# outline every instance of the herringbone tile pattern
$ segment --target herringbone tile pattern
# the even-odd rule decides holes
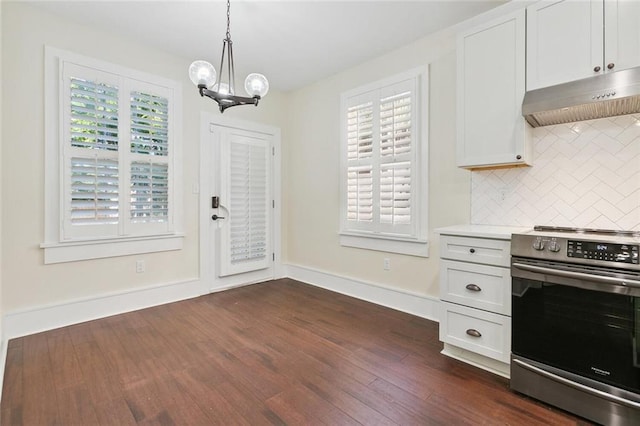
[[[640,230],[640,114],[545,127],[534,129],[534,161],[532,167],[478,171],[472,173],[472,206],[471,219],[473,224],[531,226],[535,224],[612,229]]]

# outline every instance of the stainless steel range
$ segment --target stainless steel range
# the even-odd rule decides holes
[[[533,232],[512,235],[512,341],[511,388],[515,390],[602,424],[640,424],[640,232],[547,227],[535,227]]]

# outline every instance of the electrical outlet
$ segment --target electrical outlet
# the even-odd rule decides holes
[[[508,198],[509,188],[507,187],[503,187],[499,189],[499,200],[502,201],[506,200],[507,196]]]
[[[383,269],[387,271],[389,271],[391,269],[390,258],[384,258],[383,261]]]
[[[145,271],[145,261],[143,260],[137,260],[136,263],[136,273],[144,273]]]

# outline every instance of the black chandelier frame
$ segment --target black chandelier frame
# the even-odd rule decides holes
[[[201,97],[207,97],[217,102],[221,113],[222,113],[228,108],[243,105],[253,105],[257,106],[261,98],[258,94],[251,97],[235,96],[235,71],[232,42],[230,32],[230,0],[227,0],[227,27],[225,39],[223,41],[223,46],[219,69],[220,71],[218,87],[218,91],[208,89],[206,85],[202,84],[197,85]],[[224,71],[225,53],[227,61],[227,72],[228,80],[227,85],[229,93],[221,93],[220,90],[223,84],[223,73]]]

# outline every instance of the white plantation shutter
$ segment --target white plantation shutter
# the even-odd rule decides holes
[[[234,132],[226,138],[227,145],[224,150],[227,158],[225,182],[227,187],[222,191],[222,201],[226,200],[228,216],[224,225],[220,276],[230,275],[263,269],[270,266],[271,257],[269,235],[269,225],[271,209],[269,156],[270,148],[267,140],[249,136],[241,132]]]
[[[131,110],[131,152],[141,154],[167,156],[169,151],[168,128],[168,99],[163,97],[136,91],[132,91],[130,100]]]
[[[405,228],[411,225],[412,207],[412,164],[412,93],[408,91],[392,95],[380,100],[380,191],[380,222],[388,232],[411,232]]]
[[[422,209],[426,208],[426,200],[421,198],[421,187],[426,190],[422,177],[426,150],[421,144],[427,132],[422,132],[418,119],[421,108],[426,110],[425,103],[421,102],[421,90],[425,90],[426,73],[417,70],[345,93],[342,97],[343,148],[342,155],[343,174],[341,234],[377,238],[404,239],[416,241],[426,238]]]
[[[85,67],[70,64],[65,67],[62,102],[64,110],[62,126],[63,131],[62,150],[64,154],[63,163],[65,174],[63,182],[64,205],[63,236],[65,240],[98,236],[117,236],[120,217],[120,162],[119,155],[120,107],[119,109],[120,82],[117,76]]]
[[[131,178],[130,182],[131,188],[130,192],[131,196],[130,218],[132,223],[165,222],[168,220],[169,208],[169,191],[168,168],[167,164],[145,163],[135,162],[131,164]]]
[[[70,201],[70,224],[92,224],[96,225],[117,224],[119,209],[118,203],[119,189],[118,160],[108,151],[118,151],[118,89],[115,85],[79,78],[70,78],[68,111],[69,115],[68,130],[68,152],[78,155],[71,158],[69,195]]]
[[[374,133],[373,127],[374,111],[374,104],[369,99],[349,107],[347,111],[347,156],[349,164],[347,171],[347,215],[349,220],[359,222],[371,222],[373,218],[373,173],[371,163],[373,153]]]
[[[171,193],[170,189],[171,177],[171,170],[169,166],[172,155],[172,150],[169,145],[169,98],[151,91],[159,92],[158,88],[148,87],[149,90],[131,90],[129,94],[130,139],[129,156],[131,162],[129,180],[130,203],[129,208],[129,221],[126,225],[127,232],[142,234],[156,232],[160,233],[169,231],[171,222]]]
[[[411,92],[406,92],[380,100],[380,153],[381,157],[386,158],[396,156],[402,154],[408,154],[411,152],[412,138],[411,112],[412,106],[412,99]]]
[[[356,160],[371,157],[373,150],[373,103],[369,101],[362,104],[349,107],[347,114],[347,154],[349,160]]]
[[[373,219],[373,174],[371,165],[357,166],[348,167],[347,174],[347,206],[348,204],[347,214],[348,220],[360,222],[371,222]]]
[[[172,230],[171,198],[173,149],[170,144],[171,124],[171,89],[73,63],[64,62],[62,73],[62,87],[63,105],[62,124],[64,145],[62,159],[63,171],[63,240],[67,240],[127,236],[164,234]]]
[[[85,79],[71,77],[69,84],[69,111],[70,122],[69,137],[72,147],[92,149],[103,149],[113,151],[118,151],[118,88],[113,85]]]
[[[81,158],[75,157],[71,158],[70,201],[70,220],[73,225],[94,224],[117,224],[119,220],[119,180],[118,161],[100,158],[96,156],[92,158]]]
[[[384,224],[399,225],[409,225],[411,222],[411,169],[410,162],[383,164],[380,169],[380,222]]]

